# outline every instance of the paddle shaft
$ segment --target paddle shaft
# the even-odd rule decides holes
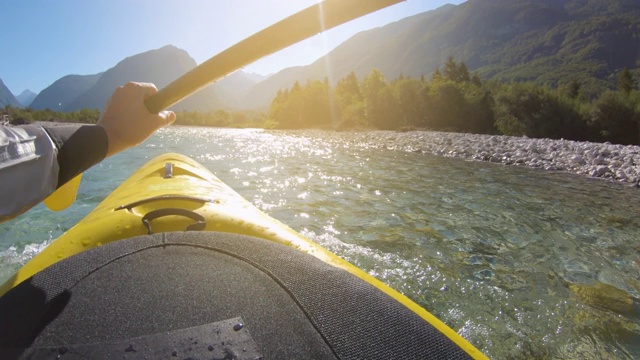
[[[145,100],[145,105],[150,112],[157,113],[173,105],[211,83],[261,58],[322,32],[354,19],[404,0],[326,0],[309,7],[247,38],[209,59]]]

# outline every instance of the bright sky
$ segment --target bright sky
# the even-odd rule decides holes
[[[61,77],[71,74],[95,74],[109,69],[128,56],[171,44],[186,50],[199,64],[239,41],[280,20],[317,2],[313,0],[52,0],[0,0],[0,78],[16,96],[27,88],[37,93]],[[356,33],[379,26],[450,3],[459,4],[464,0],[408,0],[353,21],[286,49],[246,67],[245,71],[263,74],[274,73],[286,67],[311,63]]]

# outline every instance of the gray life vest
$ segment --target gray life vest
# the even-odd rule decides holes
[[[53,141],[42,127],[36,125],[16,126],[0,126],[0,222],[10,219],[22,213],[52,193],[57,187],[59,168],[57,160],[57,149]]]

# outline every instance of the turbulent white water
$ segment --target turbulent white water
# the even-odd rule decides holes
[[[424,155],[399,146],[397,150],[384,149],[364,141],[361,135],[326,132],[282,132],[174,127],[162,131],[142,145],[105,161],[85,174],[76,205],[61,213],[51,213],[40,205],[16,220],[0,225],[0,281],[5,279],[46,244],[77,222],[139,166],[156,155],[167,152],[180,152],[197,160],[258,207],[417,301],[492,358],[518,357],[529,358],[640,358],[640,191],[629,186],[562,173]]]

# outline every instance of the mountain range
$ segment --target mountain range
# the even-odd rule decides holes
[[[31,108],[41,110],[46,108],[56,111],[65,111],[74,100],[94,86],[103,73],[92,75],[68,75],[56,81],[51,85],[39,93],[30,105]]]
[[[185,51],[169,45],[158,49],[149,51],[126,58],[111,68],[100,74],[83,76],[79,75],[72,75],[62,78],[41,92],[32,103],[32,107],[36,109],[50,108],[54,110],[67,111],[72,111],[84,108],[102,109],[113,92],[118,87],[130,81],[155,83],[158,88],[162,88],[197,65],[194,59]],[[216,95],[212,88],[205,88],[171,108],[175,110],[211,110],[220,106]]]
[[[486,80],[508,81],[530,81],[555,87],[578,80],[586,96],[594,96],[606,89],[615,87],[616,76],[625,66],[640,78],[640,0],[470,0],[459,5],[448,5],[377,28],[358,33],[312,64],[287,68],[271,76],[264,77],[239,71],[232,74],[176,105],[174,109],[207,110],[222,108],[237,109],[266,109],[279,89],[289,88],[296,81],[304,84],[307,80],[328,78],[332,84],[352,71],[361,79],[375,67],[390,80],[402,75],[414,77],[429,76],[452,55]],[[172,46],[165,47],[129,57],[103,73],[92,75],[70,75],[62,78],[40,93],[31,104],[32,108],[68,111],[85,107],[102,109],[114,88],[128,81],[152,81],[160,88],[197,65],[185,51]],[[0,87],[0,103],[14,101]]]
[[[389,80],[402,75],[416,77],[423,75],[428,77],[451,56],[465,63],[470,70],[475,71],[484,79],[492,79],[505,82],[514,81],[530,81],[554,87],[578,79],[586,96],[593,96],[605,89],[614,87],[617,73],[627,66],[640,78],[640,0],[470,0],[457,6],[448,5],[392,23],[383,27],[358,33],[315,62],[307,66],[284,69],[251,89],[242,101],[248,107],[266,107],[278,90],[290,87],[295,80],[303,83],[309,79],[322,79],[327,76],[332,84],[352,71],[361,79],[374,68],[379,69]]]

